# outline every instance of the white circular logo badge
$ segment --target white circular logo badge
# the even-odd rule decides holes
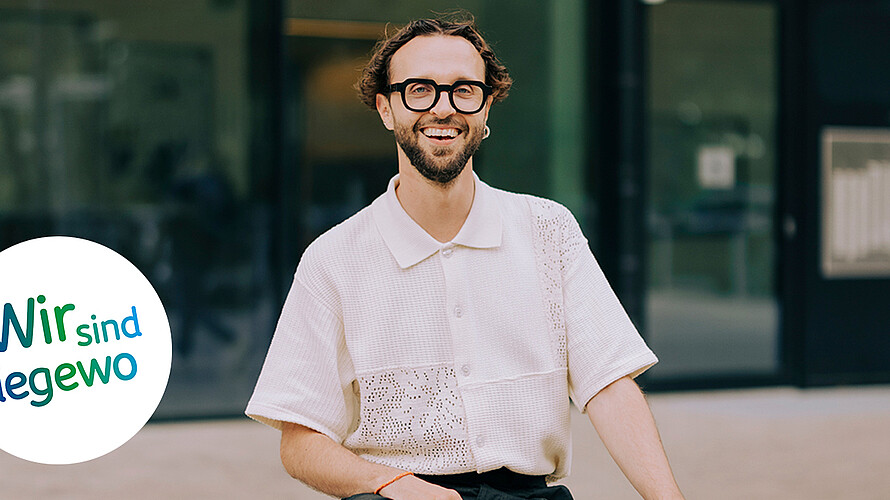
[[[166,388],[170,372],[172,352],[169,323],[161,301],[149,282],[136,267],[117,253],[97,243],[70,237],[46,237],[23,242],[0,252],[0,444],[1,449],[22,459],[45,464],[70,464],[94,459],[116,449],[137,433],[153,414]]]

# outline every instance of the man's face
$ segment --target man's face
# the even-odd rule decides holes
[[[425,112],[414,112],[405,107],[399,94],[377,95],[377,109],[388,129],[393,130],[399,148],[418,172],[426,178],[441,185],[448,185],[462,172],[481,143],[491,101],[489,96],[483,109],[475,114],[462,114],[454,110],[446,93],[441,93],[435,107]],[[485,66],[483,60],[473,45],[463,37],[449,36],[420,36],[411,40],[394,53],[390,62],[390,83],[397,83],[409,78],[429,78],[440,84],[451,84],[458,80],[485,81]]]

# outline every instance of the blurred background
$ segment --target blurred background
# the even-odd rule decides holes
[[[40,235],[72,235],[103,243],[136,264],[159,291],[171,323],[175,353],[169,386],[155,419],[179,419],[241,415],[250,396],[300,253],[315,237],[372,201],[396,172],[395,144],[375,113],[359,102],[352,87],[377,38],[411,19],[460,7],[469,10],[516,82],[509,98],[492,109],[491,134],[474,163],[481,178],[496,187],[553,198],[577,215],[596,255],[630,315],[662,362],[641,379],[649,390],[795,385],[799,387],[890,382],[890,116],[890,2],[883,0],[666,0],[466,0],[459,2],[416,0],[263,1],[231,0],[0,0],[0,249]]]

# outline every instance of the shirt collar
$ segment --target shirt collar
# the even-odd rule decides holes
[[[444,247],[458,245],[474,248],[494,248],[500,246],[502,239],[502,220],[495,193],[491,187],[484,183],[473,173],[475,185],[474,200],[467,218],[457,235],[448,243],[442,243],[434,239],[407,214],[396,196],[395,189],[399,181],[399,175],[394,176],[390,181],[386,192],[375,200],[371,205],[374,221],[385,243],[401,268],[408,268],[420,262]]]

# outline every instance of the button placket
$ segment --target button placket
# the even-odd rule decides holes
[[[458,384],[472,380],[473,340],[469,332],[472,322],[468,322],[469,317],[466,302],[467,295],[465,277],[465,272],[462,268],[462,255],[453,244],[447,244],[440,249],[440,261],[444,275],[446,291],[445,295],[446,301],[445,305],[452,341],[453,364],[458,380]]]

